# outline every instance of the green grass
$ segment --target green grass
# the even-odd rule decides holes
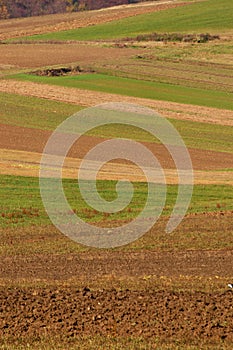
[[[59,102],[31,97],[0,93],[0,123],[38,129],[53,130],[64,120],[74,113],[79,111],[80,107]],[[233,153],[232,140],[232,127],[219,125],[211,124],[188,121],[169,119],[181,135],[187,146],[194,148],[226,152]],[[89,135],[109,138],[116,137],[129,138],[139,141],[160,142],[149,134],[137,128],[129,127],[122,125],[114,125],[116,124],[105,127],[97,128],[88,133]]]
[[[75,254],[81,251],[86,251],[91,249],[74,242],[59,232],[51,223],[44,209],[40,195],[38,179],[30,177],[8,176],[0,175],[0,194],[2,203],[0,213],[0,255],[9,255],[58,254]],[[136,241],[119,249],[124,251],[146,249],[170,250],[199,249],[218,249],[231,248],[233,243],[231,215],[221,216],[215,213],[233,209],[233,186],[216,185],[202,186],[204,185],[195,186],[191,204],[187,213],[196,213],[189,217],[185,218],[172,234],[168,235],[165,231],[166,223],[175,203],[177,191],[177,186],[171,185],[167,187],[167,200],[161,218],[153,229]],[[63,183],[66,196],[68,201],[77,214],[87,222],[100,224],[106,227],[111,227],[117,224],[121,225],[139,214],[147,195],[147,185],[143,183],[135,183],[133,200],[128,207],[118,213],[105,215],[92,209],[82,200],[75,180],[64,180]],[[98,181],[97,186],[101,195],[107,200],[116,198],[115,181]],[[195,215],[198,213],[207,213],[214,212],[213,218],[208,214]]]
[[[101,74],[85,74],[77,76],[49,77],[44,77],[28,74],[18,74],[10,77],[10,78],[41,83],[92,90],[137,97],[153,99],[176,102],[180,103],[204,106],[233,110],[233,94],[220,91],[202,89],[198,88],[194,88],[171,84],[144,81]]]
[[[233,127],[220,125],[211,124],[180,120],[170,120],[170,121],[180,133],[186,145],[186,146],[199,149],[212,150],[212,151],[233,153],[232,137],[233,133]]]
[[[206,150],[210,150],[220,152],[233,153],[232,140],[233,127],[218,125],[218,127],[214,124],[203,123],[181,120],[172,119],[168,119],[174,126],[180,134],[185,143],[187,147],[192,148]],[[95,136],[110,138],[119,137],[123,138],[127,138],[138,141],[145,142],[149,142],[160,143],[160,141],[150,134],[141,129],[134,127],[121,124],[115,124],[104,127],[100,127],[92,130],[89,134]]]
[[[0,227],[36,225],[43,225],[50,224],[50,220],[45,212],[40,195],[38,178],[1,175],[0,180],[1,185],[0,190],[1,201],[0,222]],[[123,220],[131,219],[137,215],[143,207],[147,196],[147,183],[134,183],[134,195],[130,204],[122,211],[118,213],[105,215],[105,214],[94,210],[87,205],[82,198],[75,180],[64,179],[63,183],[65,194],[72,208],[85,220],[92,222]],[[219,185],[195,185],[192,200],[189,210],[189,212],[207,212],[233,209],[233,189],[231,186]],[[97,181],[97,187],[101,196],[107,200],[112,200],[116,197],[115,186],[117,181]],[[177,185],[169,185],[167,188],[167,198],[166,205],[162,215],[169,215],[174,205],[176,199],[177,189]]]
[[[0,123],[7,124],[32,128],[44,129],[49,130],[53,130],[65,119],[71,115],[75,113],[81,109],[81,107],[65,103],[44,99],[37,98],[28,96],[22,96],[14,94],[0,93]]]
[[[178,131],[183,139],[187,147],[198,149],[209,150],[221,152],[233,153],[232,138],[233,131],[233,127],[221,125],[212,124],[188,121],[184,120],[168,119]],[[114,124],[94,129],[88,134],[95,136],[110,138],[118,137],[125,138],[129,138],[138,141],[147,142],[151,142],[160,143],[160,141],[150,134],[141,129],[134,127],[121,124]],[[143,122],[149,126],[149,120]]]
[[[152,13],[144,15],[140,15],[100,25],[92,26],[84,28],[41,35],[34,35],[27,38],[31,40],[90,40],[109,39],[135,36],[142,33],[148,33],[156,31],[161,32],[199,32],[203,31],[220,32],[225,30],[232,29],[233,17],[233,4],[232,0],[209,0],[190,4],[186,6],[159,12]]]
[[[44,209],[40,195],[38,178],[13,176],[0,176],[0,184],[1,182],[0,193],[2,203],[0,215],[0,226],[6,227],[14,225],[17,226],[23,226],[31,224],[44,225],[51,223]],[[90,222],[97,222],[108,219],[108,221],[120,219],[121,220],[126,220],[137,216],[140,211],[143,207],[145,202],[147,191],[147,184],[141,183],[134,183],[135,191],[134,196],[132,201],[126,209],[119,213],[106,215],[103,213],[95,211],[86,204],[82,198],[75,180],[64,179],[63,183],[65,194],[71,206],[78,214],[82,218]],[[98,189],[102,197],[108,200],[112,200],[116,198],[115,186],[116,182],[114,181],[97,181]],[[176,185],[170,188],[169,200],[170,204],[174,201],[176,191]],[[50,191],[50,183],[48,183],[48,191]],[[166,209],[170,211],[169,204]]]

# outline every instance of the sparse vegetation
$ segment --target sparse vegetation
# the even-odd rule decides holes
[[[79,66],[73,66],[75,67],[70,67],[54,68],[50,68],[42,70],[36,70],[38,71],[31,72],[31,74],[39,76],[44,76],[53,77],[75,75],[82,73],[94,73],[94,70],[92,69],[84,69]]]

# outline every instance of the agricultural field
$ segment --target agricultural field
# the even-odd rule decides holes
[[[227,285],[233,282],[233,40],[233,4],[231,0],[199,0],[183,1],[172,0],[146,2],[93,11],[0,21],[0,303],[0,349],[128,349],[214,349],[231,349],[233,341],[233,324],[232,289]],[[40,188],[40,162],[45,145],[55,129],[70,116],[87,108],[108,102],[131,103],[138,106],[148,107],[161,114],[180,134],[190,154],[194,175],[194,187],[190,204],[182,221],[172,233],[166,233],[166,226],[173,211],[179,190],[179,179],[174,161],[165,145],[151,133],[128,124],[115,124],[93,128],[72,145],[63,164],[62,183],[65,195],[71,209],[69,216],[77,215],[92,226],[111,230],[128,224],[136,219],[146,204],[149,185],[144,174],[133,162],[120,158],[109,161],[99,170],[95,183],[100,197],[109,203],[117,199],[116,183],[127,178],[132,183],[133,193],[132,200],[122,209],[113,213],[97,210],[84,200],[77,178],[77,170],[86,154],[105,141],[117,138],[134,140],[147,148],[160,163],[166,179],[166,200],[157,223],[136,240],[123,246],[101,249],[80,244],[67,237],[54,225],[43,204]],[[141,122],[146,124],[148,119],[143,115]],[[148,212],[145,221],[154,215]]]

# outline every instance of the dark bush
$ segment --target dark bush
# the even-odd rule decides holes
[[[149,34],[143,34],[139,35],[135,38],[130,38],[128,37],[124,39],[121,40],[126,41],[135,41],[135,40],[139,42],[146,41],[156,41],[161,42],[159,41],[166,42],[193,42],[204,43],[213,40],[219,39],[219,35],[211,35],[207,33],[205,34],[192,34],[172,33],[151,33]]]

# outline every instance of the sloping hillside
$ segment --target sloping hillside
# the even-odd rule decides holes
[[[140,2],[140,0],[15,0],[0,0],[0,19],[14,18],[19,17],[28,17],[32,16],[50,14],[66,12],[74,12],[86,10],[100,9],[101,8],[115,6],[124,4],[135,3]]]

